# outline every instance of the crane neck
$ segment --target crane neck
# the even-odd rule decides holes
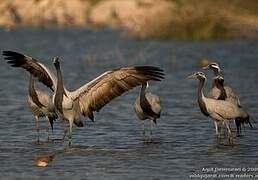
[[[141,88],[140,95],[140,106],[143,108],[145,108],[146,104],[149,104],[147,100],[145,94],[146,96],[146,93],[147,83],[143,83]]]
[[[201,111],[205,116],[209,116],[209,113],[208,113],[204,99],[206,98],[204,95],[203,90],[205,82],[205,79],[199,79],[200,82],[198,88],[198,95],[197,93],[198,99],[198,103]]]
[[[39,108],[46,107],[39,101],[38,96],[35,89],[34,84],[34,79],[32,75],[30,76],[29,85],[29,90],[28,88],[29,92],[29,95],[34,103],[39,107],[41,107]]]
[[[63,106],[62,108],[63,97],[64,95],[67,96],[65,91],[63,81],[62,74],[60,66],[60,64],[56,65],[55,65],[57,73],[57,89],[56,87],[55,93],[54,104],[57,109],[60,113],[63,113]]]
[[[222,74],[220,72],[218,69],[213,69],[214,75],[214,77],[216,77]],[[216,87],[216,78],[213,82],[212,87]]]
[[[147,101],[145,94],[146,96],[146,92],[147,84],[146,82],[144,83],[143,83],[141,88],[140,95],[140,103],[142,107],[144,103],[145,102]]]
[[[215,86],[215,87],[219,89],[220,90],[220,94],[218,98],[218,100],[225,100],[227,97],[226,91],[224,87],[224,81],[220,79],[216,79],[214,80]]]
[[[143,83],[141,88],[140,95],[140,105],[142,109],[143,113],[149,116],[157,118],[156,117],[159,115],[157,114],[152,110],[151,105],[148,100],[147,101],[146,94],[147,82],[146,82],[144,83]]]

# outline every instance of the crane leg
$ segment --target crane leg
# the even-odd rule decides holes
[[[214,121],[215,131],[217,138],[219,137],[218,123],[215,119]]]
[[[49,119],[46,115],[47,123],[46,127],[47,135],[47,141],[51,140],[50,139],[50,134],[49,130],[51,125],[50,124]],[[52,132],[53,134],[53,131]]]
[[[214,121],[215,131],[216,140],[217,144],[219,144],[219,140],[220,136],[219,132],[218,123],[215,119]]]
[[[39,143],[39,117],[37,116],[35,116],[36,124],[37,138],[37,143]]]
[[[69,120],[69,146],[71,146],[72,140],[72,133],[73,121]]]
[[[67,129],[64,129],[64,133],[62,139],[62,141],[64,141],[68,131]]]
[[[144,121],[141,122],[142,135],[145,139],[145,128]]]
[[[152,136],[153,124],[153,120],[151,120],[150,123],[150,136]]]
[[[225,122],[228,132],[228,135],[231,136],[232,132],[231,134],[231,130],[229,126],[228,122]]]
[[[233,139],[232,134],[228,121],[224,121],[227,128],[228,132],[229,143],[232,144],[233,144]]]
[[[64,119],[61,120],[61,124],[63,131],[62,143],[63,142],[64,142],[66,136],[68,131],[66,125],[66,124]]]

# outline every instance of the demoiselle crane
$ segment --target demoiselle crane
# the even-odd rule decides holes
[[[216,99],[229,101],[239,106],[240,107],[242,107],[238,96],[234,90],[229,86],[227,84],[225,87],[224,82],[224,78],[222,74],[221,69],[218,63],[212,62],[207,66],[202,69],[210,69],[213,71],[214,75],[214,81],[211,89],[208,94],[208,97]],[[253,127],[249,119],[245,118],[246,119],[238,118],[234,120],[237,128],[237,134],[239,135],[241,132],[241,127],[242,127],[244,123],[249,124],[252,129]],[[218,86],[222,86],[221,90],[220,88],[219,90]]]
[[[92,120],[94,120],[93,112],[98,111],[112,100],[133,88],[150,80],[157,81],[161,81],[164,76],[163,70],[157,67],[151,66],[143,66],[127,67],[115,69],[106,72],[74,91],[68,91],[64,86],[60,63],[58,58],[54,58],[53,63],[55,67],[57,76],[56,76],[45,66],[33,58],[23,54],[11,51],[4,51],[3,54],[10,64],[16,67],[22,67],[28,71],[40,81],[48,87],[54,90],[53,102],[58,112],[65,120],[69,121],[69,145],[71,145],[73,123],[79,120],[80,114],[88,117]]]
[[[152,124],[155,123],[155,124],[157,123],[156,121],[159,117],[160,119],[161,109],[161,105],[159,96],[149,92],[145,92],[148,87],[148,82],[144,83],[143,83],[138,97],[137,98],[134,105],[134,109],[138,117],[142,122],[142,132],[144,136],[145,134],[144,120],[149,119],[150,121],[151,128],[150,130],[150,134],[152,134]]]
[[[32,75],[30,76],[29,87],[29,93],[27,97],[27,103],[29,108],[34,116],[36,121],[37,137],[37,142],[39,142],[39,117],[45,117],[47,120],[48,126],[47,124],[48,141],[49,139],[49,126],[51,127],[52,133],[53,131],[53,121],[57,119],[58,117],[57,113],[56,113],[54,105],[52,102],[52,97],[47,92],[39,90],[40,89],[35,89],[34,83],[34,79]]]
[[[217,137],[219,136],[218,127],[218,123],[221,122],[225,123],[226,126],[228,131],[229,138],[231,139],[231,130],[229,126],[229,122],[230,120],[238,118],[247,119],[249,118],[248,114],[240,107],[234,103],[233,103],[229,101],[222,100],[218,100],[211,98],[206,97],[203,92],[204,85],[207,78],[203,72],[197,72],[187,77],[190,78],[195,78],[199,80],[199,83],[197,97],[198,103],[201,111],[204,115],[209,117],[213,119],[215,127]]]

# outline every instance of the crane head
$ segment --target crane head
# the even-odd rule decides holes
[[[213,62],[211,63],[207,66],[203,67],[203,69],[211,69],[215,71],[221,72],[221,70],[218,64],[219,63]]]
[[[53,63],[55,66],[60,64],[59,59],[59,57],[54,57],[53,59]]]
[[[203,79],[207,79],[205,74],[202,72],[197,72],[193,73],[193,74],[188,76],[187,79],[191,79],[196,78],[200,80]]]

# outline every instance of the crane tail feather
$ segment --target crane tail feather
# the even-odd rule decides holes
[[[248,115],[245,117],[239,117],[235,119],[235,123],[237,128],[237,134],[239,135],[241,132],[242,126],[244,126],[244,124],[249,124],[250,128],[253,128],[253,126],[250,120],[250,116]]]

